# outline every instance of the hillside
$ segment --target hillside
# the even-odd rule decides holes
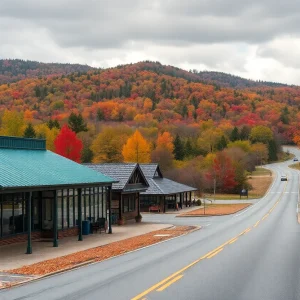
[[[233,126],[247,126],[264,125],[273,129],[282,139],[290,141],[293,133],[292,129],[298,128],[300,116],[300,87],[264,87],[258,88],[254,91],[246,89],[238,91],[230,88],[223,88],[181,78],[188,76],[189,72],[166,66],[161,67],[157,64],[149,64],[158,67],[157,71],[145,70],[149,63],[138,63],[105,70],[90,71],[84,74],[74,74],[55,76],[44,78],[28,78],[9,85],[0,85],[0,111],[4,111],[5,109],[30,112],[34,118],[40,121],[55,118],[63,121],[67,119],[71,111],[82,112],[85,119],[90,123],[103,122],[110,122],[125,123],[135,127],[140,126],[158,128],[170,128],[176,131],[181,127],[195,128],[205,121],[211,120],[218,126],[226,130],[232,130]],[[176,72],[172,76],[163,74],[167,72]]]
[[[43,63],[34,61],[27,61],[16,59],[0,59],[0,84],[10,83],[27,78],[41,77],[51,75],[55,75],[68,74],[74,72],[86,72],[93,69],[92,67],[86,65],[74,64],[47,63]]]
[[[239,89],[249,88],[270,87],[280,87],[289,86],[286,84],[264,81],[256,81],[247,79],[237,76],[225,73],[220,72],[208,71],[201,71],[199,72],[195,70],[186,71],[172,66],[167,66],[163,65],[158,62],[145,61],[136,64],[140,70],[147,70],[152,71],[160,75],[168,75],[173,77],[177,77],[185,79],[189,81],[198,82],[215,85],[221,87],[227,87]]]

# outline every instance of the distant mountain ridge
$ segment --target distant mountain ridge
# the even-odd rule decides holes
[[[87,65],[74,64],[62,63],[44,63],[35,61],[15,59],[0,59],[0,84],[12,83],[26,78],[30,78],[43,77],[51,75],[60,75],[67,74],[75,72],[85,72],[96,69]]]
[[[136,66],[138,70],[145,70],[154,72],[159,75],[166,75],[178,78],[182,78],[192,82],[198,82],[213,85],[217,87],[225,87],[239,89],[265,87],[289,87],[290,85],[281,83],[265,81],[255,81],[226,73],[213,71],[200,71],[192,70],[188,71],[169,65],[164,65],[159,62],[144,61],[137,63],[117,66],[109,69],[120,69],[132,65]],[[27,78],[43,77],[51,75],[67,75],[73,73],[83,73],[94,70],[100,70],[100,68],[94,68],[87,65],[63,63],[44,63],[35,61],[15,59],[0,59],[0,84],[12,83]]]

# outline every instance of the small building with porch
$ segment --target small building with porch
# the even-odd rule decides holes
[[[165,212],[168,210],[175,210],[177,204],[179,208],[180,207],[187,206],[192,200],[192,193],[198,190],[193,187],[185,185],[169,179],[164,178],[158,164],[154,163],[148,164],[139,164],[149,184],[147,191],[141,193],[141,211],[144,212],[154,211],[161,212]]]
[[[96,220],[100,218],[111,219],[110,205],[111,201],[111,191],[112,183],[116,181],[111,178],[47,150],[45,140],[0,136],[0,246],[18,242],[27,241],[27,254],[32,252],[31,240],[35,239],[48,238],[52,239],[54,248],[58,246],[58,239],[72,235],[78,235],[78,240],[82,241],[82,220]],[[111,222],[109,222],[109,233],[111,233]]]
[[[84,164],[88,167],[92,169],[110,177],[118,181],[112,185],[112,223],[114,224],[118,223],[120,225],[128,220],[132,220],[136,217],[140,215],[140,193],[145,192],[148,188],[149,184],[140,167],[139,163],[103,163],[101,164]]]

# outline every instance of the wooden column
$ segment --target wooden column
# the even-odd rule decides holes
[[[82,241],[83,240],[82,233],[82,189],[80,188],[77,189],[78,199],[78,241]],[[103,208],[103,203],[102,206]]]
[[[165,198],[165,196],[163,196],[163,210],[164,214],[166,211]]]
[[[120,193],[119,208],[119,220],[121,220],[122,216],[122,210],[123,198],[122,193]]]
[[[54,196],[53,201],[53,247],[58,247],[58,227],[57,208],[58,210],[57,203],[57,192],[55,189],[53,192]]]
[[[31,206],[32,196],[32,192],[28,192],[30,193],[27,193],[27,227],[28,234],[27,245],[27,249],[26,254],[32,254],[32,250],[31,235]]]
[[[111,210],[112,194],[112,188],[110,185],[108,188],[108,196],[107,194],[108,199],[108,203],[109,217],[109,225],[108,234],[112,234],[112,217]]]
[[[140,193],[137,193],[137,205],[138,205],[137,210],[137,214],[139,217],[140,213]]]

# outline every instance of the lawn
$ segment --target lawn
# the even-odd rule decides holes
[[[183,213],[177,216],[178,217],[193,217],[209,215],[210,216],[216,216],[232,214],[244,209],[252,204],[247,203],[244,203],[242,204],[210,204],[206,205],[205,210],[204,212],[204,207],[188,212]]]
[[[296,163],[294,164],[288,166],[293,169],[300,170],[300,162]]]
[[[248,176],[248,181],[250,185],[251,183],[252,189],[253,190],[249,190],[248,195],[248,199],[254,199],[263,197],[267,191],[273,180],[272,174],[270,170],[260,167],[256,167],[256,170],[252,172],[252,174]],[[240,199],[240,195],[238,194],[223,194],[217,193],[215,196],[215,200],[233,200]],[[205,193],[204,198],[209,199],[214,199],[214,195],[212,194],[206,194]],[[241,199],[247,199],[244,195]]]

